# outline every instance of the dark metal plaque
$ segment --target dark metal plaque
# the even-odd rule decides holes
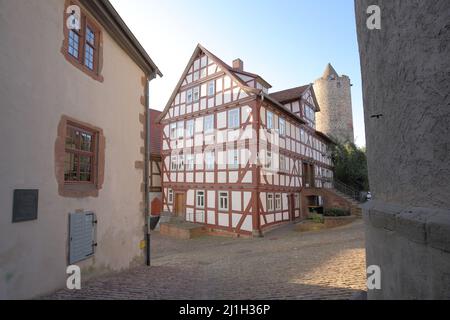
[[[37,219],[38,211],[38,198],[39,190],[14,190],[13,211],[13,223],[20,222],[28,221]]]

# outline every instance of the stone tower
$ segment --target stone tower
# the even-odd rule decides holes
[[[318,130],[335,139],[342,142],[351,141],[353,144],[354,138],[352,110],[351,93],[351,85],[350,78],[345,75],[339,76],[331,64],[328,64],[322,77],[316,80],[314,84],[314,89],[321,111],[316,114],[316,126]]]

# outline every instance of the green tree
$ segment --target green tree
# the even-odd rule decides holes
[[[366,155],[365,148],[359,148],[353,143],[348,142],[344,143],[338,143],[334,148],[332,157],[335,170],[335,174],[334,178],[358,191],[368,191],[369,187]]]

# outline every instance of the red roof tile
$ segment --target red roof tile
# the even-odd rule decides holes
[[[269,96],[283,104],[285,102],[287,102],[299,99],[305,91],[307,89],[311,86],[309,85],[310,84],[298,87],[277,92],[269,94],[271,95]]]

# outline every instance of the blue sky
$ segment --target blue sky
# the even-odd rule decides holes
[[[162,110],[166,104],[186,65],[198,42],[230,64],[233,59],[240,58],[244,61],[245,70],[259,74],[273,86],[272,92],[310,83],[322,75],[327,63],[331,62],[338,73],[348,75],[352,81],[353,116],[355,129],[356,143],[361,146],[365,145],[364,122],[362,105],[361,80],[354,13],[354,0],[261,0],[257,1],[229,0],[110,0],[165,76],[152,81],[150,87],[150,104],[152,108]]]

